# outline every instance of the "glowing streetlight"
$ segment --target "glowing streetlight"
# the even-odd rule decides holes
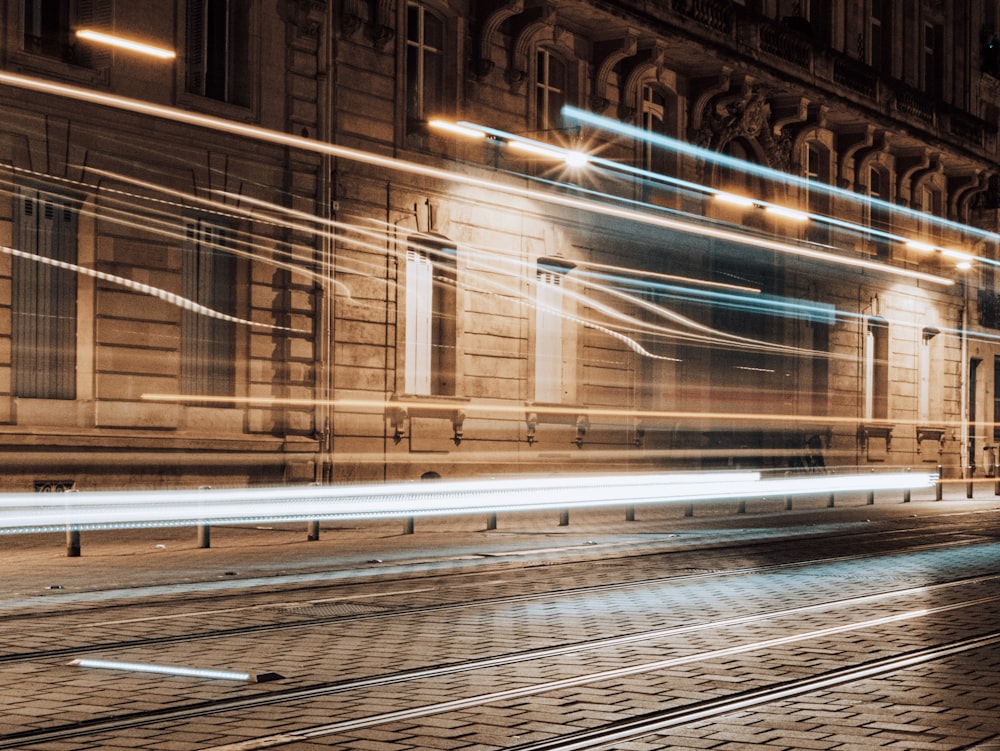
[[[176,58],[176,54],[173,50],[151,45],[126,38],[108,34],[90,29],[79,29],[75,33],[78,38],[99,44],[103,44],[163,60],[171,60]]]

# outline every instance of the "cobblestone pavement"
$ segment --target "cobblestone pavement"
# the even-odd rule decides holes
[[[1000,646],[971,639],[994,633],[1000,620],[1000,500],[984,493],[977,500],[949,494],[945,501],[843,498],[830,510],[822,499],[804,499],[789,513],[781,500],[757,502],[738,515],[733,504],[705,505],[690,519],[678,508],[642,509],[628,522],[621,511],[576,512],[565,527],[551,513],[502,517],[497,531],[472,518],[417,520],[415,534],[403,534],[398,522],[323,529],[320,541],[306,542],[304,527],[213,529],[212,549],[198,549],[193,529],[85,534],[82,558],[66,558],[60,536],[0,538],[4,578],[0,588],[0,749],[357,749],[380,751],[415,749],[541,749],[553,739],[647,723],[645,730],[598,747],[622,749],[988,749],[1000,735]],[[275,679],[256,682],[228,677],[137,672],[137,665],[222,671]],[[839,674],[858,665],[871,665],[872,674],[849,679]],[[114,663],[111,667],[82,666],[78,660]],[[829,675],[830,685],[805,683]]]

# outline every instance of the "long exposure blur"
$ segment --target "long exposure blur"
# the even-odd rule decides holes
[[[21,0],[5,4],[0,77],[0,188],[0,461],[11,529],[30,529],[31,493],[359,486],[372,498],[383,483],[514,480],[540,492],[543,479],[592,473],[655,478],[663,500],[696,498],[668,490],[694,473],[753,492],[741,472],[789,485],[778,493],[827,492],[859,476],[888,475],[902,488],[994,476],[1000,428],[1000,300],[996,287],[998,206],[996,3],[976,1],[960,25],[950,2],[905,19],[887,3],[870,3],[859,17],[847,3],[676,2],[640,12],[627,0],[606,8],[515,2],[462,4],[209,0],[122,3]],[[337,494],[310,492],[307,510],[274,512],[280,518],[320,518]],[[73,524],[66,514],[37,526]],[[420,513],[418,500],[397,513]]]

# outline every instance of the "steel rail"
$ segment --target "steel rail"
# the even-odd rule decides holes
[[[734,626],[840,607],[846,607],[887,598],[966,585],[974,586],[1000,578],[998,574],[916,588],[910,588],[700,624],[652,631],[516,653],[462,663],[436,666],[249,697],[206,702],[192,706],[143,712],[118,718],[80,722],[66,727],[24,731],[0,737],[0,748],[18,748],[25,744],[44,743],[134,727],[321,697],[346,692],[438,677],[617,646],[627,643]],[[720,658],[878,626],[999,601],[1000,594],[796,634],[578,676],[525,687],[351,720],[268,737],[270,745],[253,745],[245,749],[267,748],[303,739],[435,714],[643,673],[680,665]],[[235,751],[244,747],[233,744],[219,747],[216,751]]]
[[[865,553],[726,570],[648,578],[629,582],[620,582],[569,588],[559,590],[463,601],[454,603],[387,609],[383,612],[306,618],[290,623],[268,623],[199,632],[125,640],[89,645],[78,645],[40,651],[0,654],[0,665],[64,657],[77,657],[82,652],[99,652],[140,647],[159,646],[202,640],[261,634],[352,621],[373,620],[396,617],[403,608],[408,615],[459,610],[466,611],[471,607],[484,607],[625,590],[666,583],[733,576],[745,576],[815,565],[877,558],[882,556],[984,543],[982,539],[912,546],[883,553]],[[952,586],[966,582],[989,581],[994,575],[970,578],[907,589],[903,591]],[[267,610],[281,608],[285,603],[271,603],[231,609],[240,611],[251,609]],[[190,617],[201,617],[202,612],[191,612]],[[77,624],[74,628],[79,629],[87,627]],[[893,590],[889,590],[887,596],[892,596]]]

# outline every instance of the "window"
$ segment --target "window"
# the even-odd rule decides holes
[[[565,272],[539,264],[536,273],[535,349],[535,386],[534,395],[535,401],[545,403],[557,403],[562,401],[563,379],[563,359],[562,355],[563,341],[563,295],[562,278]]]
[[[941,26],[933,23],[925,23],[924,28],[923,39],[922,84],[921,88],[930,98],[939,99],[942,95],[942,85],[944,77],[943,64],[943,57],[941,50],[943,43],[943,31]]]
[[[455,395],[457,370],[457,334],[456,249],[453,245],[428,237],[422,237],[407,250],[406,262],[405,301],[406,308],[404,386],[405,393],[425,395]]]
[[[250,66],[250,0],[188,0],[186,24],[187,32],[187,75],[186,86],[187,92],[245,107],[251,105]]]
[[[534,129],[540,132],[561,127],[561,110],[567,99],[567,65],[547,49],[539,49],[536,54],[535,105],[535,118]]]
[[[406,66],[406,100],[408,129],[440,113],[444,101],[444,61],[445,25],[443,20],[420,4],[410,2],[407,7]]]
[[[236,328],[234,322],[198,312],[184,309],[181,314],[181,388],[183,393],[197,395],[230,396],[235,393]],[[225,249],[230,243],[229,231],[203,220],[192,220],[187,223],[182,269],[182,296],[223,315],[231,316],[236,314],[236,258]]]
[[[31,258],[14,257],[12,265],[12,392],[13,396],[58,399],[75,399],[76,390],[77,273]],[[19,189],[15,195],[14,236],[19,250],[45,259],[73,263],[77,262],[77,209],[74,203],[65,198],[35,189]]]
[[[888,418],[889,396],[889,334],[888,321],[883,318],[872,317],[867,320],[866,353],[865,361],[866,371],[866,398],[865,411],[866,419],[884,420]]]
[[[824,185],[830,184],[830,158],[829,151],[822,143],[812,142],[807,145],[806,172],[806,178],[812,183],[818,183]],[[807,204],[809,213],[822,216],[831,216],[831,195],[827,190],[814,188],[811,185],[808,189]],[[807,237],[810,241],[823,244],[830,243],[830,233],[829,226],[826,222],[818,221],[810,221],[807,230]]]
[[[873,166],[869,169],[868,178],[868,196],[874,200],[866,204],[866,219],[869,226],[874,231],[870,236],[871,247],[878,260],[889,260],[889,242],[884,233],[890,231],[890,217],[889,210],[885,204],[890,200],[888,175],[879,167]]]
[[[111,29],[111,15],[110,0],[23,0],[23,47],[25,51],[47,56],[68,63],[85,67],[98,67],[107,61],[107,53],[88,44],[77,40],[74,33],[77,28]]]
[[[890,57],[891,49],[887,35],[891,27],[889,15],[890,10],[888,0],[871,0],[869,20],[869,42],[867,63],[881,73],[889,74],[890,70]]]

